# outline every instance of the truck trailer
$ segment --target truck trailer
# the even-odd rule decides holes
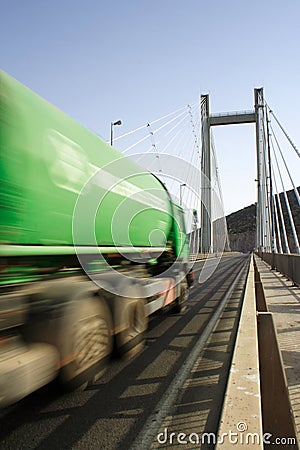
[[[132,161],[87,129],[1,70],[0,80],[0,406],[4,407],[17,401],[55,379],[67,390],[84,388],[102,375],[112,352],[129,356],[137,352],[143,345],[149,316],[159,309],[170,309],[178,313],[184,311],[192,281],[192,275],[183,209],[173,201],[164,184],[155,176]]]

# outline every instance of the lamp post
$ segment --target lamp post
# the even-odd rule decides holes
[[[182,206],[182,188],[186,186],[186,183],[182,183],[184,184],[180,184],[180,206]]]
[[[110,135],[110,143],[112,147],[113,145],[113,127],[117,125],[122,125],[122,121],[120,120],[119,120],[115,122],[111,122]]]

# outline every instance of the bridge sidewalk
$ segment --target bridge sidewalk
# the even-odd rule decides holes
[[[300,436],[300,288],[293,286],[292,282],[288,281],[280,274],[272,270],[270,266],[255,255],[255,260],[263,290],[267,311],[272,313],[277,335],[277,340],[281,355],[292,410],[298,439]]]

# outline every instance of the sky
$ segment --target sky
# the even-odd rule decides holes
[[[254,88],[263,86],[266,100],[298,148],[300,144],[300,124],[298,111],[300,102],[299,73],[300,63],[300,4],[299,0],[232,0],[211,2],[202,0],[116,0],[112,1],[94,0],[0,0],[1,11],[0,46],[1,68],[82,124],[108,141],[111,121],[122,119],[122,134],[188,104],[197,102],[201,94],[209,93],[211,112],[218,112],[254,109]],[[255,130],[253,125],[239,125],[214,128],[214,136],[226,214],[256,202]],[[300,184],[299,160],[292,149],[288,146],[287,155],[296,184]]]

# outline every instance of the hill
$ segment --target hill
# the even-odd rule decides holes
[[[234,251],[248,252],[253,250],[255,246],[256,230],[256,204],[253,204],[231,214],[226,217],[231,250]],[[282,206],[282,209],[290,250],[293,253],[297,252],[296,251],[290,220],[284,197],[284,193],[280,193],[280,202]],[[293,190],[287,191],[287,194],[293,215],[298,236],[300,239],[300,207],[298,204],[296,196]],[[281,224],[279,222],[279,227],[283,249],[284,253],[287,251],[284,245],[284,238]],[[298,191],[300,194],[300,187],[298,187]],[[278,209],[278,202],[276,202],[277,206]]]

